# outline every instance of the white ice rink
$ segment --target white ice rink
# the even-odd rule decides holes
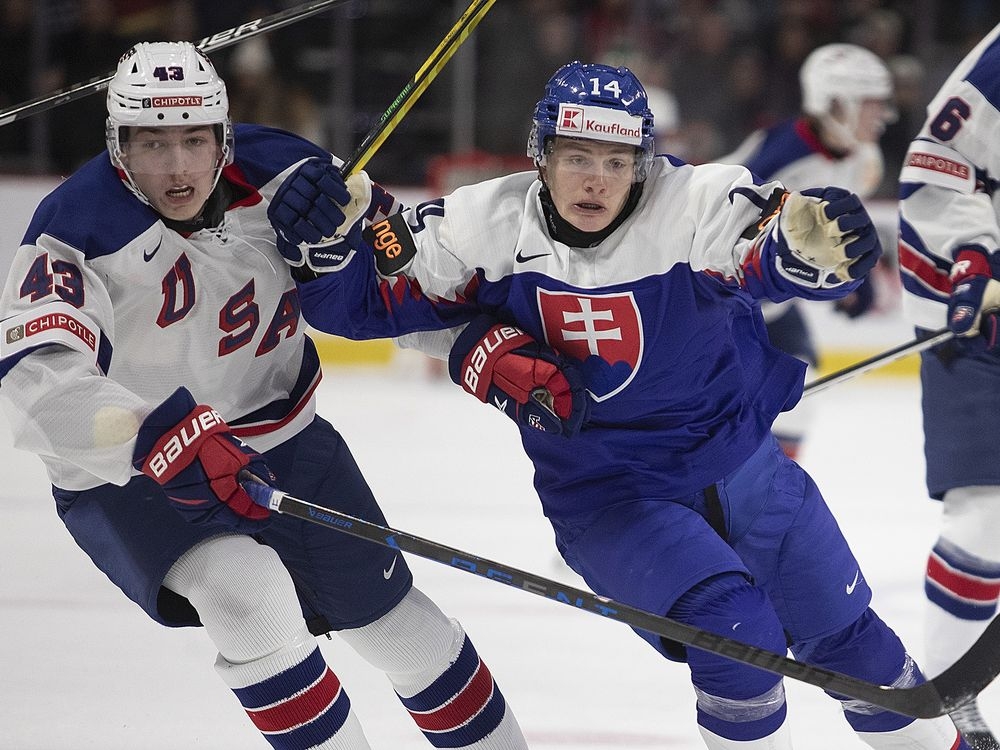
[[[0,749],[5,750],[243,750],[267,747],[212,669],[216,651],[200,629],[171,630],[153,624],[92,566],[57,518],[40,463],[31,455],[13,450],[0,420]],[[532,491],[528,461],[520,451],[514,425],[449,384],[394,372],[328,368],[319,396],[320,410],[344,433],[394,527],[550,578],[582,584],[555,560],[551,534]],[[685,667],[662,660],[624,625],[444,566],[408,556],[418,586],[463,623],[495,675],[534,750],[702,749],[694,721],[694,702]],[[918,386],[914,380],[865,376],[811,396],[818,414],[801,462],[813,473],[839,519],[875,591],[875,607],[920,657],[923,566],[936,532],[938,507],[924,495]],[[322,641],[322,649],[347,688],[373,748],[392,750],[430,748],[401,708],[384,677],[365,666],[336,638]],[[817,688],[787,681],[790,721],[797,749],[842,750],[864,747],[843,721],[837,705]],[[983,694],[984,715],[1000,728],[1000,690],[994,685]]]

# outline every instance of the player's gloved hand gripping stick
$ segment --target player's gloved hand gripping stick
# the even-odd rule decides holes
[[[588,417],[590,400],[584,386],[582,376],[572,362],[548,346],[537,341],[518,327],[497,321],[492,316],[480,315],[466,327],[452,346],[449,361],[449,370],[452,380],[481,401],[499,409],[521,426],[570,437],[578,433]]]
[[[205,405],[198,405],[188,390],[182,386],[152,411],[139,428],[133,459],[133,466],[161,486],[174,507],[191,523],[203,523],[209,520],[221,520],[235,530],[244,533],[253,533],[265,525],[269,516],[268,503],[275,479],[262,458],[232,434],[227,424],[215,410]]]
[[[315,157],[302,162],[279,186],[268,208],[268,217],[276,232],[278,249],[288,264],[295,268],[305,266],[317,274],[340,270],[350,261],[359,243],[363,220],[371,202],[371,181],[365,172],[358,172],[345,180],[331,161]]]
[[[997,351],[1000,347],[1000,332],[998,328],[998,310],[1000,303],[1000,255],[977,245],[968,245],[957,249],[954,253],[955,261],[950,271],[951,293],[948,303],[948,327],[957,337],[974,340],[989,351]]]

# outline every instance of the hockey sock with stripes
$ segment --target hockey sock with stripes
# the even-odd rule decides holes
[[[283,648],[275,654],[243,664],[231,664],[220,656],[216,664],[216,669],[235,694],[251,720],[275,750],[356,750],[369,747],[346,692],[335,674],[330,670],[313,637],[307,630],[303,630],[295,643]]]
[[[398,697],[428,741],[435,747],[464,748],[471,750],[526,750],[527,744],[518,723],[490,672],[459,623],[445,616],[431,600],[416,588],[412,588],[394,609],[375,622],[360,628],[342,631],[338,634],[364,659],[386,673]]]

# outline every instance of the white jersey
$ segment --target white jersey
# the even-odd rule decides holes
[[[778,180],[794,191],[814,187],[837,186],[855,193],[863,199],[870,197],[879,186],[884,170],[884,163],[880,148],[875,143],[861,143],[847,153],[833,153],[823,145],[807,119],[799,118],[780,123],[766,130],[755,131],[732,153],[719,159],[723,163],[736,163],[744,165],[764,180]]]
[[[899,255],[904,292],[903,309],[914,325],[932,331],[947,324],[947,303],[951,290],[949,276],[956,248],[973,245],[991,253],[1000,249],[1000,193],[997,189],[1000,173],[1000,29],[999,25],[960,62],[927,108],[928,119],[910,147],[900,174],[900,222]]]
[[[0,303],[0,398],[11,423],[16,446],[42,456],[53,485],[66,490],[83,490],[107,482],[124,485],[134,473],[132,459],[137,428],[148,413],[182,384],[198,402],[211,405],[228,421],[234,433],[260,452],[286,440],[314,419],[314,391],[320,377],[319,361],[300,316],[296,286],[279,251],[265,211],[283,177],[305,158],[332,156],[297,136],[257,126],[236,126],[235,163],[225,168],[223,179],[235,187],[236,201],[226,209],[222,225],[185,235],[166,227],[159,215],[129,192],[105,153],[88,163],[42,201],[13,260]]]

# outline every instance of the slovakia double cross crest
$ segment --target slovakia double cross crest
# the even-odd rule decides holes
[[[556,292],[538,289],[538,304],[547,343],[556,350],[583,363],[589,390],[596,401],[602,401],[622,391],[633,378],[643,355],[643,339],[640,313],[632,292],[589,294],[573,292]]]

